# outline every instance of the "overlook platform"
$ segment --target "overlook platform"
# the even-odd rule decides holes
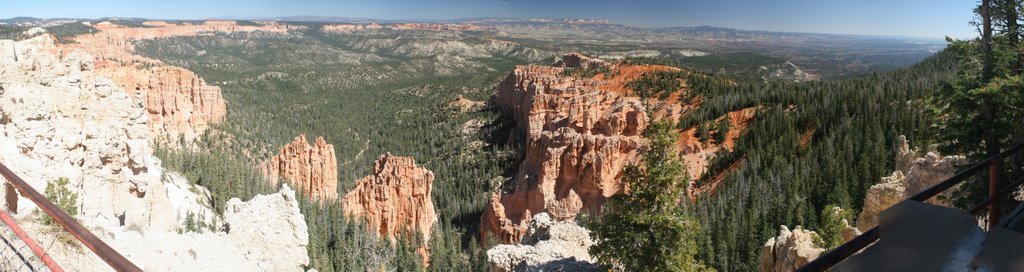
[[[999,206],[1013,192],[1024,185],[1024,176],[1018,173],[1024,170],[1018,158],[1024,153],[1024,141],[1008,147],[1003,151],[962,170],[953,176],[905,199],[879,214],[879,226],[870,229],[804,265],[797,270],[803,272],[838,271],[1024,271],[1024,251],[1020,250],[1024,240],[1024,203],[1007,213]],[[927,200],[968,180],[987,169],[985,177],[988,181],[988,198],[963,211],[955,209],[927,204]],[[1007,165],[1010,169],[1008,182],[1003,182],[1004,162],[1009,158],[1014,158]],[[987,209],[988,216],[978,215]]]
[[[1024,206],[1019,207],[988,231],[983,230],[974,216],[964,211],[915,201],[904,201],[879,214],[879,240],[859,253],[838,264],[833,270],[838,271],[1024,271],[1024,250],[1020,250],[1024,242],[1024,233],[1020,232],[1024,224]]]

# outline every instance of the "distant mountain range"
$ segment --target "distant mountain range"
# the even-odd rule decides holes
[[[710,26],[669,27],[659,28],[638,27],[611,23],[605,20],[601,20],[570,18],[512,18],[482,17],[441,20],[419,19],[399,20],[356,17],[314,16],[299,15],[297,16],[263,17],[243,16],[227,16],[204,18],[197,21],[206,20],[238,20],[304,22],[339,23],[351,23],[356,24],[379,23],[383,24],[408,22],[423,23],[470,23],[488,25],[514,25],[519,24],[536,25],[555,24],[588,25],[592,28],[610,27],[620,30],[624,28],[630,28],[661,31],[698,36],[714,36],[720,38],[762,37],[766,36],[804,38],[811,36],[831,36],[839,38],[872,39],[896,39],[930,43],[946,43],[941,39],[933,38],[843,34],[786,32],[782,31],[747,30]],[[129,17],[107,17],[95,19],[75,18],[50,18],[14,17],[7,19],[0,19],[0,25],[43,26],[53,26],[75,21],[93,21],[116,20],[136,21],[153,20],[182,21],[196,21],[184,19],[153,19]]]

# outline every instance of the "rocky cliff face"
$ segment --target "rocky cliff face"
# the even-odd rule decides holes
[[[877,215],[893,205],[946,179],[955,175],[958,166],[968,163],[964,156],[945,156],[932,152],[927,153],[923,158],[911,149],[905,137],[900,135],[896,161],[897,170],[891,175],[882,178],[882,182],[871,187],[865,197],[864,206],[858,217],[857,224],[858,228],[865,231],[878,225]],[[939,205],[949,205],[938,196],[927,202]]]
[[[97,73],[113,80],[131,95],[141,93],[149,120],[149,132],[154,139],[166,139],[168,143],[176,143],[179,137],[191,140],[202,134],[209,124],[219,122],[225,118],[227,111],[227,105],[221,94],[219,87],[207,85],[205,81],[186,69],[164,64],[162,62],[135,54],[133,41],[179,36],[191,36],[214,32],[284,32],[295,27],[274,23],[269,23],[258,26],[241,26],[232,21],[208,21],[201,24],[184,23],[180,24],[172,24],[160,22],[146,22],[147,27],[125,27],[105,22],[94,25],[100,32],[75,37],[75,43],[60,45],[60,49],[66,53],[75,50],[80,50],[93,55]]]
[[[587,68],[608,64],[571,53],[555,66],[519,66],[501,83],[491,101],[494,105],[511,111],[517,123],[517,130],[525,136],[525,158],[513,180],[515,188],[507,192],[495,192],[483,215],[481,224],[482,234],[506,243],[520,241],[532,214],[544,212],[556,220],[570,219],[583,210],[598,209],[608,197],[622,190],[623,185],[620,180],[624,166],[635,161],[646,142],[640,135],[649,122],[641,101],[603,88],[606,82],[593,79],[562,76],[563,70],[581,65]]]
[[[791,231],[785,226],[780,226],[780,235],[769,239],[762,249],[761,259],[759,271],[764,272],[792,272],[815,259],[824,252],[824,249],[815,245],[813,241],[817,237],[817,233],[813,231],[807,231],[798,226]]]
[[[589,249],[593,242],[590,237],[590,231],[577,225],[572,221],[553,221],[547,213],[541,213],[534,216],[520,245],[499,245],[487,250],[488,270],[494,272],[521,271],[600,271],[600,267],[594,264],[594,260],[589,253]]]
[[[281,148],[279,154],[258,166],[265,177],[269,178],[274,186],[279,182],[278,177],[282,178],[298,187],[302,188],[308,196],[315,199],[328,200],[336,199],[338,195],[337,181],[338,183],[337,164],[333,145],[327,144],[323,137],[317,137],[313,144],[308,143],[305,135],[301,134],[291,143]]]
[[[795,271],[802,266],[817,258],[819,255],[824,253],[825,249],[815,244],[814,241],[817,237],[817,233],[813,231],[804,230],[798,225],[792,232],[784,224],[780,229],[779,235],[768,240],[763,247],[761,253],[759,271],[764,272],[790,272]],[[844,227],[841,234],[844,241],[848,241],[862,234],[858,229],[853,227],[844,219],[842,223]],[[839,208],[835,208],[834,212],[838,214],[843,211]]]
[[[404,231],[415,231],[422,235],[424,241],[429,241],[432,227],[438,220],[431,197],[431,192],[434,175],[430,170],[416,166],[415,161],[412,157],[398,157],[388,153],[383,155],[376,161],[371,175],[356,181],[356,188],[345,195],[342,200],[344,210],[346,214],[367,219],[368,227],[383,236],[394,238]],[[427,252],[424,248],[420,248],[421,256],[427,259]]]
[[[152,156],[145,106],[141,97],[132,97],[118,85],[95,70],[95,58],[80,51],[67,52],[63,57],[56,54],[60,50],[48,35],[17,42],[0,39],[0,160],[38,191],[43,192],[47,182],[62,178],[69,179],[69,189],[78,196],[78,221],[130,260],[146,270],[224,270],[228,268],[246,270],[300,270],[308,261],[305,247],[308,235],[296,202],[285,197],[276,197],[295,209],[253,208],[262,212],[258,221],[232,224],[231,229],[264,228],[259,239],[224,232],[212,222],[231,221],[222,219],[210,210],[204,188],[190,184],[178,175],[164,170],[158,159]],[[62,243],[54,243],[47,251],[60,263],[73,270],[94,271],[110,269],[103,261],[85,250]],[[51,241],[53,233],[32,214],[37,209],[32,202],[0,186],[0,192],[11,195],[16,199],[6,208],[13,211],[17,221],[40,241]],[[186,218],[182,214],[196,214],[215,226],[200,233],[178,233]],[[289,224],[277,224],[281,219],[287,219]],[[270,234],[272,239],[261,239]]]
[[[153,68],[139,69],[123,67],[109,67],[100,69],[100,74],[112,79],[125,90],[133,94],[141,94],[145,104],[146,112],[149,118],[149,132],[154,138],[163,139],[165,143],[177,143],[178,138],[182,137],[188,140],[193,140],[199,135],[211,124],[221,122],[227,115],[227,103],[222,97],[220,87],[206,85],[205,81],[190,71],[179,67],[167,66],[158,66]]]
[[[125,223],[167,229],[174,227],[173,217],[151,219],[144,215],[154,211],[138,209],[170,209],[168,202],[155,203],[159,197],[147,197],[151,191],[162,195],[163,186],[160,182],[159,162],[150,156],[152,152],[146,131],[146,117],[141,103],[124,92],[108,79],[94,76],[92,57],[78,52],[69,54],[62,59],[50,52],[56,51],[53,40],[46,35],[19,42],[3,41],[0,45],[0,94],[4,99],[0,103],[0,124],[4,132],[0,147],[8,165],[37,188],[44,188],[47,181],[68,176],[72,186],[94,197],[82,199],[81,211],[84,218],[113,221],[118,216],[125,216]],[[26,199],[18,204],[19,213],[33,206]],[[137,196],[123,194],[106,194],[111,191],[132,192]],[[109,180],[118,182],[84,182],[85,179]]]

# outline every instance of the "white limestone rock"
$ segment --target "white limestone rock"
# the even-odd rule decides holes
[[[489,270],[502,272],[509,271],[599,271],[599,267],[594,264],[594,260],[589,254],[589,249],[593,242],[590,237],[590,231],[577,225],[572,221],[554,221],[546,212],[534,215],[521,244],[517,245],[499,245],[489,249],[487,253]]]
[[[776,237],[770,238],[762,248],[759,271],[764,272],[789,272],[793,271],[815,259],[824,252],[824,249],[815,245],[814,241],[817,236],[817,232],[804,230],[799,226],[790,231],[788,227],[784,225],[780,227],[780,234]]]
[[[222,219],[210,208],[211,197],[206,189],[192,184],[176,173],[165,171],[158,159],[153,156],[147,129],[147,118],[141,97],[133,97],[110,80],[93,73],[93,57],[80,52],[72,52],[61,58],[52,38],[47,34],[21,41],[0,40],[0,160],[39,192],[43,192],[48,182],[62,177],[70,179],[69,189],[78,196],[79,222],[127,258],[146,271],[300,271],[309,261],[305,251],[308,244],[307,229],[292,190],[287,188],[269,196],[258,196],[250,202],[233,201]],[[74,271],[109,271],[106,263],[79,245],[54,242],[57,232],[41,224],[32,212],[38,208],[25,197],[15,197],[14,217],[37,241],[47,245],[47,252],[66,269]],[[227,222],[231,224],[231,233],[218,225],[193,232],[179,233],[189,212],[206,223]],[[5,186],[0,186],[0,193],[7,194]]]
[[[864,206],[858,217],[857,226],[860,230],[868,230],[878,225],[878,214],[895,204],[945,180],[956,174],[957,167],[967,163],[967,159],[963,156],[943,156],[934,152],[928,152],[924,157],[920,157],[910,147],[904,135],[900,136],[896,159],[896,170],[892,175],[882,178],[882,182],[871,187],[865,197]],[[949,206],[943,194],[930,199],[928,203],[945,206]],[[948,193],[955,190],[947,190]]]
[[[286,183],[279,193],[271,195],[260,195],[247,202],[234,198],[228,201],[224,212],[225,226],[231,239],[239,243],[240,247],[250,249],[244,256],[249,260],[256,261],[262,270],[271,271],[302,271],[302,267],[310,262],[305,248],[309,244],[307,229],[304,218],[300,211],[294,192]]]

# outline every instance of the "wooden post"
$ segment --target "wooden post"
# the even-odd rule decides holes
[[[991,162],[989,169],[989,197],[991,201],[989,205],[988,224],[988,229],[991,230],[999,223],[1000,209],[1000,204],[1001,200],[999,194],[999,188],[1001,158]]]

